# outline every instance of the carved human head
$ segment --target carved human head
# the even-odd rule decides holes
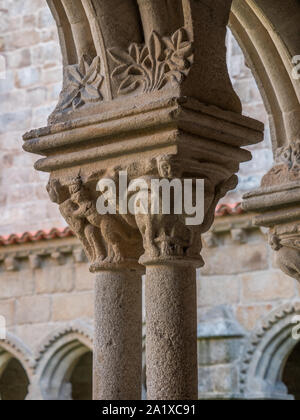
[[[48,183],[46,188],[50,198],[52,202],[59,204],[60,204],[65,201],[66,197],[64,189],[61,184],[59,180],[54,178],[55,179],[50,179]]]
[[[159,176],[162,178],[172,179],[173,178],[180,177],[180,166],[178,161],[174,155],[162,155],[156,158],[156,159]]]

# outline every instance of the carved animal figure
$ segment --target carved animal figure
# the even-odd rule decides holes
[[[61,213],[65,220],[81,242],[89,260],[93,262],[102,261],[105,257],[105,249],[103,246],[100,229],[95,226],[90,224],[86,219],[81,217],[77,214],[78,208],[78,204],[73,199],[78,192],[78,185],[77,180],[74,180],[69,187],[63,187],[58,179],[51,179],[48,184],[47,188],[51,201],[58,204]],[[72,196],[70,198],[70,192]]]
[[[74,217],[88,221],[89,226],[94,227],[100,231],[100,234],[106,246],[106,254],[105,263],[121,262],[125,259],[126,247],[131,244],[137,242],[136,238],[132,234],[130,227],[123,218],[118,215],[113,215],[109,214],[103,215],[98,213],[96,206],[96,201],[91,197],[88,189],[84,186],[81,178],[77,177],[70,187],[71,201],[77,205],[77,209],[74,212]],[[96,262],[92,267],[92,269],[96,267],[99,262],[98,258]],[[100,264],[104,259],[103,255],[100,257]]]
[[[170,214],[166,215],[162,214],[162,204],[160,199],[160,214],[151,214],[151,211],[147,214],[135,214],[136,222],[143,238],[143,243],[145,251],[144,258],[154,259],[163,256],[176,256],[191,255],[190,251],[194,249],[196,238],[192,229],[185,225],[185,215]],[[175,178],[180,178],[181,174],[181,168],[174,155],[161,155],[156,160],[156,177],[171,180]],[[149,186],[148,195],[148,208],[151,209],[151,191],[150,187],[151,181],[155,174],[143,177]],[[199,248],[199,239],[201,243],[200,234],[199,237],[197,251],[197,256],[199,257],[201,246]]]

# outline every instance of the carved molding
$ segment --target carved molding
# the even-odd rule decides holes
[[[66,382],[66,377],[71,367],[74,366],[81,356],[93,350],[93,328],[91,324],[79,321],[75,321],[57,329],[44,339],[35,354],[34,375],[32,379],[27,398],[29,400],[71,400],[71,387],[70,383]]]
[[[41,359],[46,357],[46,353],[50,351],[54,345],[64,339],[64,341],[73,340],[75,336],[80,340],[82,340],[87,347],[92,351],[93,343],[93,329],[91,325],[80,321],[78,322],[73,322],[67,325],[57,329],[48,336],[43,341],[39,346],[36,352],[35,358],[35,369],[37,369],[39,362],[40,364]]]
[[[247,340],[240,363],[240,368],[239,389],[242,395],[250,399],[293,399],[288,396],[288,391],[281,381],[282,365],[289,354],[297,343],[292,337],[292,329],[295,325],[292,319],[293,315],[299,314],[300,310],[300,301],[295,301],[281,306],[273,311],[268,315],[250,335]],[[271,367],[273,366],[279,372],[277,377]],[[282,353],[285,348],[285,354]]]
[[[101,93],[101,89],[104,78],[100,73],[101,69],[101,60],[98,56],[93,59],[83,54],[78,65],[73,65],[67,66],[64,70],[64,86],[60,96],[58,104],[53,114],[54,117],[57,113],[61,113],[70,110],[74,110],[88,104],[100,102],[104,99]],[[50,116],[48,121],[52,121],[52,116]]]
[[[2,349],[7,352],[17,359],[21,364],[25,370],[27,374],[29,379],[30,379],[34,372],[34,357],[30,351],[17,337],[12,334],[8,332],[5,340],[3,341],[0,340],[0,353]]]

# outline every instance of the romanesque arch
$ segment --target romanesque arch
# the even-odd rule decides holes
[[[295,316],[300,314],[300,301],[295,302],[283,305],[273,311],[260,323],[256,329],[250,336],[246,344],[240,367],[240,391],[243,396],[248,399],[263,399],[286,400],[293,399],[293,396],[288,394],[288,389],[282,381],[282,377],[285,365],[290,355],[299,342],[293,338],[292,331],[296,325],[295,320]]]
[[[6,340],[0,342],[0,399],[25,399],[30,382],[33,376],[33,361],[32,356],[29,350],[20,340],[10,333],[8,333]]]
[[[233,4],[230,20],[230,27],[242,48],[248,64],[252,70],[257,82],[269,114],[273,147],[274,151],[279,147],[288,144],[300,134],[300,82],[293,77],[293,69],[295,65],[292,58],[299,54],[299,24],[300,10],[299,3],[294,0],[289,0],[283,4],[281,1],[248,0],[244,1],[235,0]]]
[[[70,381],[74,370],[81,358],[92,351],[93,345],[93,330],[90,325],[80,322],[69,325],[59,329],[44,340],[37,354],[35,364],[35,373],[27,400],[68,400],[72,399],[72,389]]]

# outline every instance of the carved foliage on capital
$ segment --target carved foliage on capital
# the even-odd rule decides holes
[[[192,43],[185,28],[180,28],[170,37],[162,37],[154,31],[151,35],[147,43],[141,45],[136,43],[131,44],[127,52],[119,48],[110,49],[109,53],[116,66],[112,73],[112,78],[117,80],[118,86],[118,95],[125,95],[137,91],[141,93],[148,93],[156,90],[160,90],[170,83],[179,85],[188,74],[193,61],[193,50]]]
[[[86,104],[98,102],[103,100],[101,89],[104,79],[100,72],[101,70],[101,60],[98,56],[93,59],[86,55],[83,55],[78,65],[67,66],[64,71],[64,87],[62,93],[61,91],[59,102],[56,110],[61,112],[70,109],[76,109],[81,107]]]

